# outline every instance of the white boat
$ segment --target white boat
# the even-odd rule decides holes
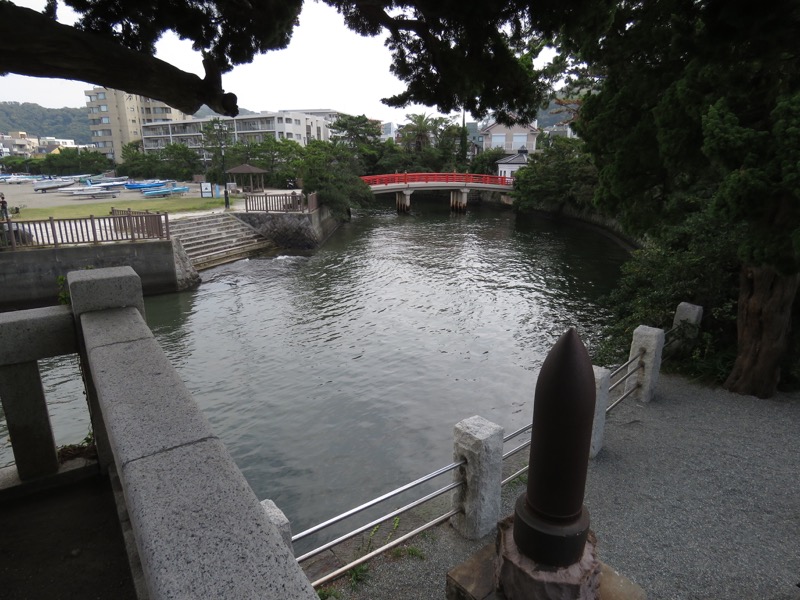
[[[9,184],[16,184],[29,183],[35,179],[35,177],[28,175],[23,175],[13,174],[12,176],[5,179],[5,182]]]
[[[70,186],[74,184],[76,180],[72,179],[55,178],[53,179],[45,179],[34,181],[33,187],[34,191],[40,191],[44,193],[50,190],[62,188]]]
[[[106,188],[98,186],[89,186],[64,192],[67,195],[75,197],[94,198],[110,197],[113,198],[117,196],[120,190]]]

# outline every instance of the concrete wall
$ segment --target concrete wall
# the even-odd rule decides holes
[[[145,295],[174,292],[182,289],[178,282],[172,241],[143,240],[135,242],[64,247],[49,249],[35,249],[0,252],[0,311],[58,304],[58,276],[66,276],[67,272],[91,268],[96,269],[106,267],[131,266],[140,277]]]
[[[238,212],[234,215],[281,248],[304,249],[313,249],[318,247],[341,225],[340,221],[334,218],[327,207],[323,206],[316,211],[302,214],[294,213]]]

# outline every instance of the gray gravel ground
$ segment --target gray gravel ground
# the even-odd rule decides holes
[[[649,404],[624,402],[613,410],[606,425],[604,449],[590,465],[586,499],[602,560],[643,587],[651,599],[730,599],[800,600],[800,449],[800,394],[781,394],[771,401],[731,394],[721,389],[701,386],[677,377],[662,375],[657,397]],[[425,557],[385,555],[370,562],[366,579],[353,587],[346,577],[332,585],[342,600],[390,599],[417,600],[444,598],[446,572],[495,538],[491,535],[474,543],[462,539],[446,524],[424,533],[408,543]],[[504,489],[504,513],[511,514],[514,500],[525,488]]]

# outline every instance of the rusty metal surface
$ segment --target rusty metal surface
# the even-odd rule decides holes
[[[586,348],[573,328],[564,333],[548,354],[538,378],[535,394],[529,476],[526,493],[518,499],[515,510],[514,540],[522,553],[539,563],[552,566],[565,566],[577,562],[580,558],[589,528],[589,513],[583,505],[587,473],[595,402],[595,384],[591,362]]]

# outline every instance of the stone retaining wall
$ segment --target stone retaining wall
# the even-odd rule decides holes
[[[182,250],[173,248],[173,242],[169,240],[140,240],[140,241],[11,251],[0,251],[0,311],[54,305],[58,303],[59,284],[57,279],[72,271],[110,267],[131,266],[140,278],[145,295],[151,295],[181,291],[197,284],[199,279],[189,263],[176,259]]]
[[[233,215],[256,230],[260,234],[282,248],[301,249],[305,250],[318,248],[342,223],[333,217],[327,207],[323,206],[311,213],[278,213],[256,212],[238,212]]]

